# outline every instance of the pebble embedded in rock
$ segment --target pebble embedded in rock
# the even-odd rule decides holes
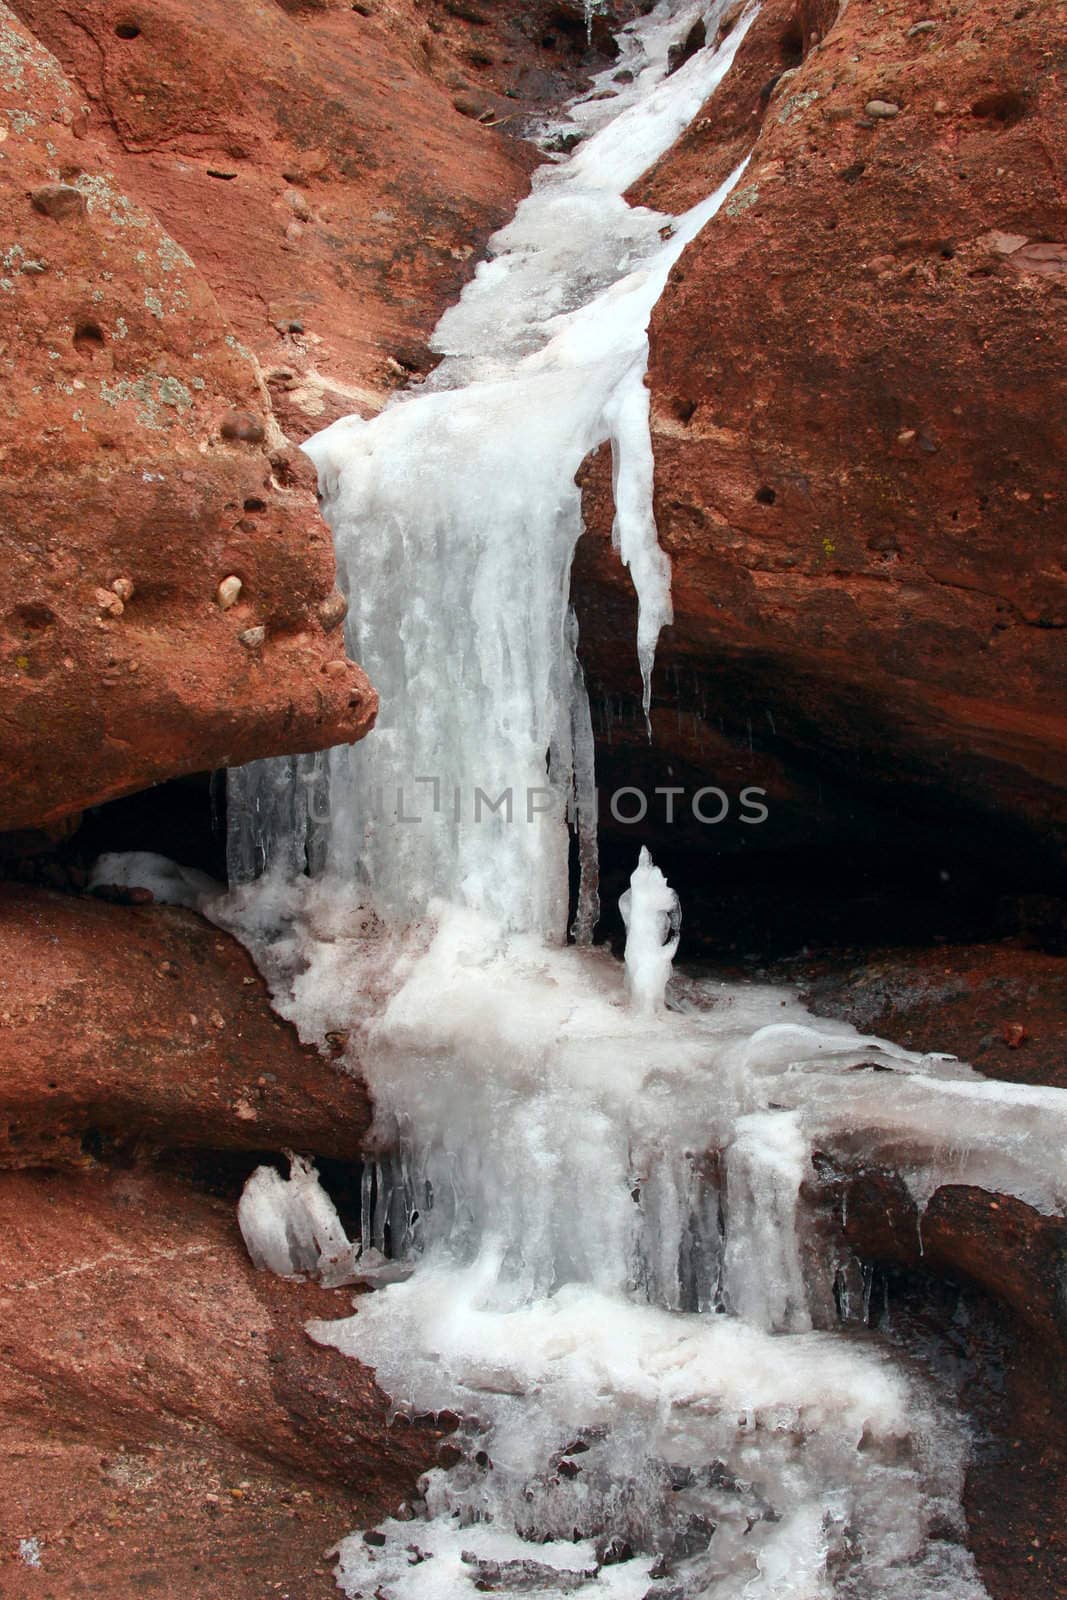
[[[100,587],[96,589],[94,597],[97,606],[101,613],[117,618],[122,616],[124,611],[123,601],[117,593],[110,589]]]
[[[249,412],[232,409],[224,418],[220,427],[220,432],[223,438],[256,444],[262,442],[265,437],[265,427],[261,418]]]
[[[258,625],[247,629],[238,634],[238,639],[243,647],[251,651],[258,651],[262,646],[266,637],[266,630],[264,626]]]
[[[243,586],[241,579],[235,575],[229,575],[220,582],[216,595],[218,606],[224,611],[230,609],[239,599]]]
[[[31,202],[35,210],[58,221],[86,214],[86,200],[79,190],[69,185],[56,183],[44,185],[33,190],[30,195]]]
[[[979,243],[988,245],[991,250],[998,255],[1009,256],[1028,243],[1027,236],[1016,234],[1010,234],[994,230],[980,239]]]
[[[313,149],[302,152],[283,169],[282,176],[288,184],[302,184],[324,172],[328,166],[330,158],[324,149]]]
[[[485,101],[463,94],[458,94],[453,97],[452,104],[455,110],[464,116],[475,120],[479,119],[488,109]]]
[[[272,324],[279,333],[304,332],[304,319],[307,307],[305,302],[298,300],[271,302],[268,307],[268,314]],[[290,223],[286,231],[288,235],[291,230],[303,231],[296,222]]]
[[[934,20],[922,20],[917,22],[907,29],[906,34],[907,38],[919,37],[936,31],[937,24]]]
[[[327,632],[331,631],[343,622],[348,612],[348,600],[341,590],[335,587],[327,597],[319,605],[317,609],[323,629]]]
[[[290,188],[285,191],[283,198],[296,217],[302,221],[308,221],[311,217],[311,208],[305,195],[295,188]]]
[[[879,119],[890,119],[896,117],[899,113],[901,108],[897,103],[878,99],[872,99],[865,104],[865,111],[868,116]]]
[[[328,676],[335,678],[339,678],[345,676],[348,671],[348,664],[346,660],[336,659],[325,663],[322,670]]]
[[[111,590],[123,604],[128,603],[133,598],[135,591],[135,586],[132,580],[127,577],[119,577],[112,581]]]

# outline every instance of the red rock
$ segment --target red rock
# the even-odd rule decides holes
[[[151,208],[206,275],[233,330],[261,362],[285,430],[298,440],[344,412],[374,410],[397,384],[389,362],[404,345],[421,344],[472,271],[487,235],[509,217],[539,157],[514,137],[526,115],[584,81],[583,61],[603,67],[608,56],[590,53],[581,6],[496,0],[489,16],[470,6],[424,8],[412,0],[393,0],[386,6],[243,0],[161,0],[139,18],[136,38],[118,35],[111,0],[89,0],[68,12],[48,0],[16,0],[15,10],[60,59],[91,107],[91,121],[126,189]],[[294,183],[304,191],[298,226],[286,190]],[[599,18],[595,43],[613,49],[605,18]],[[470,118],[484,115],[501,126],[489,130]]]
[[[916,1051],[950,1051],[989,1077],[1067,1088],[1067,1068],[1062,1045],[1067,1004],[1067,964],[1059,957],[1006,942],[975,946],[944,946],[923,950],[871,950],[862,957],[786,962],[771,970],[778,981],[797,982],[804,1002],[819,1014],[846,1019],[859,1028]],[[1026,1046],[1021,1050],[1011,1044],[1021,1027]],[[1025,1026],[1016,1021],[1021,1011],[1027,1018]]]
[[[197,1600],[256,1600],[275,1591],[320,1600],[336,1594],[326,1551],[355,1527],[371,1525],[414,1494],[417,1476],[433,1465],[443,1426],[389,1426],[387,1405],[367,1368],[309,1342],[302,1325],[310,1316],[348,1315],[351,1295],[289,1284],[251,1270],[237,1231],[233,1206],[149,1173],[0,1173],[0,1245],[4,1329],[0,1363],[0,1500],[4,1533],[0,1554],[0,1590],[14,1600],[40,1593],[61,1600],[93,1593],[114,1599],[195,1593]],[[18,1556],[20,1539],[37,1538],[41,1568],[29,1570]]]
[[[720,214],[680,259],[652,319],[650,377],[659,535],[674,564],[675,624],[661,642],[656,743],[671,756],[679,713],[741,744],[768,707],[781,734],[772,749],[798,784],[851,785],[843,817],[876,788],[883,811],[938,817],[947,831],[1022,827],[1053,862],[1062,860],[1067,762],[1062,534],[1067,507],[1067,462],[1058,425],[1066,403],[1067,305],[1056,245],[1043,244],[1040,258],[1056,275],[1011,271],[984,243],[991,229],[1028,240],[1059,241],[1067,232],[1067,206],[1048,154],[1067,147],[1067,111],[1043,13],[994,0],[941,19],[935,40],[905,38],[914,14],[899,0],[878,8],[772,3],[763,5],[718,96],[630,198],[676,212],[702,198],[751,147],[752,162]],[[610,542],[610,469],[601,458],[587,472],[587,537],[575,567],[585,660],[594,697],[636,696],[636,675],[617,649],[633,618]],[[904,105],[905,113],[864,130],[856,116],[875,97]]]
[[[193,913],[169,907],[128,907],[0,883],[0,1167],[84,1162],[84,1149],[183,1147],[258,1151],[294,1148],[319,1155],[356,1159],[371,1117],[364,1086],[297,1040],[294,1030],[272,1013],[264,985],[243,947]]]
[[[0,545],[6,596],[0,610],[0,830],[41,825],[175,774],[357,739],[372,723],[376,699],[356,669],[346,681],[324,678],[318,668],[338,653],[317,612],[335,590],[330,537],[274,423],[270,445],[219,440],[218,419],[232,409],[266,418],[270,408],[254,364],[230,333],[210,289],[179,245],[117,187],[101,144],[71,131],[81,103],[48,53],[0,7],[7,136],[0,147],[5,178],[0,206],[7,251],[0,305],[0,362],[5,442],[0,453]],[[57,220],[27,198],[54,189],[56,171],[82,202]],[[218,584],[230,572],[242,577],[245,602],[224,616],[213,601]],[[251,626],[266,629],[262,651],[252,657],[237,636]]]

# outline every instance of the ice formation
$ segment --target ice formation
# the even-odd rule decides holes
[[[642,846],[637,867],[631,877],[630,886],[619,902],[626,930],[624,961],[630,996],[637,1010],[648,1013],[662,1009],[673,962],[679,944],[680,906],[678,896],[670,887],[661,871],[653,865],[647,848]]]
[[[314,1336],[370,1363],[397,1408],[459,1414],[461,1464],[428,1474],[416,1517],[343,1542],[337,1578],[346,1595],[389,1600],[458,1600],[481,1590],[642,1600],[981,1600],[985,1593],[960,1538],[965,1432],[932,1379],[900,1366],[862,1330],[836,1331],[834,1244],[804,1198],[815,1149],[844,1162],[854,1148],[902,1173],[921,1205],[941,1181],[977,1183],[1061,1212],[1067,1095],[988,1082],[948,1057],[920,1056],[811,1015],[786,990],[671,978],[679,921],[678,898],[643,850],[626,901],[626,962],[588,947],[596,913],[592,738],[568,601],[569,565],[582,522],[574,474],[589,450],[610,438],[615,462],[616,542],[639,596],[638,653],[647,690],[656,635],[670,615],[669,568],[655,537],[646,371],[648,317],[673,263],[739,177],[677,220],[626,205],[624,190],[675,139],[727,71],[751,18],[667,77],[667,50],[701,15],[713,40],[722,7],[664,3],[623,31],[621,62],[635,77],[613,102],[591,95],[568,114],[588,136],[568,161],[545,170],[435,338],[446,358],[430,380],[370,422],[346,418],[310,442],[350,604],[349,643],[382,694],[378,727],[358,747],[246,769],[231,787],[233,893],[218,914],[246,938],[271,983],[276,1005],[312,1041],[341,1028],[377,1108],[354,1247],[309,1168],[259,1169],[242,1202],[241,1223],[255,1260],[282,1272],[358,1273],[379,1286],[350,1319],[313,1325]],[[578,830],[584,879],[572,946],[566,946],[568,813]]]
[[[674,261],[720,206],[738,175],[679,220],[625,204],[622,192],[673,140],[726,72],[749,23],[745,17],[718,51],[703,51],[667,80],[664,22],[657,18],[653,59],[636,73],[640,92],[560,166],[546,167],[457,304],[442,320],[433,343],[446,357],[428,382],[369,421],[344,418],[308,442],[337,550],[340,583],[349,596],[348,644],[379,690],[381,708],[374,733],[355,747],[247,768],[232,784],[231,876],[240,883],[272,870],[288,879],[304,870],[363,886],[380,916],[399,924],[421,916],[433,895],[483,910],[504,927],[562,939],[567,919],[567,812],[576,806],[590,820],[591,729],[568,604],[569,571],[582,523],[576,472],[591,450],[610,438],[615,461],[615,543],[633,578],[639,599],[638,652],[647,689],[656,638],[670,616],[669,569],[654,526],[646,372],[648,319]],[[640,68],[641,33],[630,34],[627,54]],[[674,33],[700,13],[692,6],[673,18]]]
[[[314,1276],[328,1286],[351,1281],[358,1252],[350,1243],[332,1201],[321,1186],[315,1166],[302,1156],[291,1155],[289,1179],[283,1179],[274,1166],[258,1166],[246,1183],[238,1207],[238,1220],[244,1242],[254,1265],[284,1276]]]
[[[150,891],[156,903],[183,906],[197,910],[206,901],[222,893],[223,885],[198,869],[188,867],[158,853],[147,851],[105,852],[97,858],[90,871],[88,885],[89,890],[109,888],[140,888]]]

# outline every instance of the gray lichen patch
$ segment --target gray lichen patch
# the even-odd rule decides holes
[[[168,235],[164,235],[159,243],[157,254],[161,268],[165,272],[171,272],[179,268],[193,268],[195,264],[189,254],[174,240]]]
[[[20,27],[10,8],[0,1],[0,90],[17,94],[22,101],[31,94],[38,95],[45,89],[56,110],[72,113],[74,103],[72,90],[57,61],[43,45]],[[8,115],[16,131],[24,131],[15,124],[20,111],[8,110]],[[21,115],[28,118],[28,113],[22,110]],[[35,125],[31,117],[29,126]]]
[[[819,91],[814,88],[788,96],[778,112],[778,122],[783,125],[802,112],[819,98]]]
[[[734,217],[738,216],[758,202],[760,196],[759,185],[752,184],[733,195],[727,202],[724,208],[725,214]]]
[[[85,196],[87,207],[91,215],[102,211],[115,226],[122,227],[148,228],[152,220],[123,193],[115,188],[103,174],[82,174],[75,179],[74,186]]]
[[[128,402],[137,406],[136,419],[139,425],[147,429],[160,430],[167,426],[172,419],[163,408],[182,414],[193,406],[193,397],[186,385],[173,376],[150,373],[136,380],[123,378],[110,383],[107,379],[100,379],[100,395],[103,402],[114,407]]]

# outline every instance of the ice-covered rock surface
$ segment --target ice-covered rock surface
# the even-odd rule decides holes
[[[658,630],[670,615],[669,574],[651,516],[652,463],[644,373],[648,314],[684,244],[712,219],[731,184],[678,220],[627,207],[623,190],[675,137],[728,69],[747,22],[666,78],[666,45],[704,12],[667,3],[623,33],[634,82],[619,106],[592,100],[572,112],[591,132],[569,161],[547,169],[436,336],[446,358],[431,380],[370,423],[348,418],[310,442],[351,603],[350,644],[382,694],[379,726],[359,747],[246,771],[232,793],[234,891],[221,914],[254,949],[280,1009],[310,1040],[342,1027],[377,1108],[362,1196],[361,1247],[374,1292],[351,1319],[313,1325],[314,1336],[371,1364],[398,1408],[460,1415],[460,1464],[428,1475],[419,1516],[344,1541],[337,1574],[347,1596],[447,1600],[481,1591],[714,1600],[980,1600],[985,1593],[961,1538],[965,1432],[930,1378],[902,1367],[862,1331],[832,1332],[834,1262],[804,1201],[814,1151],[862,1149],[901,1171],[920,1200],[946,1179],[1006,1191],[1047,1212],[1063,1209],[1067,1095],[990,1083],[949,1057],[919,1056],[810,1014],[784,989],[670,979],[679,923],[678,898],[643,851],[626,898],[627,962],[587,947],[595,916],[591,735],[567,601],[570,558],[582,524],[574,474],[588,450],[609,437],[615,454],[616,539],[640,598],[637,650],[647,679]],[[259,1258],[295,1264],[293,1197],[276,1173],[248,1197]],[[568,812],[574,802],[585,877],[574,945],[566,947]],[[383,1257],[404,1261],[411,1275],[390,1283]]]
[[[148,891],[156,903],[176,905],[197,909],[206,901],[220,894],[224,888],[219,882],[200,870],[188,867],[158,853],[149,851],[124,851],[102,853],[95,861],[89,874],[88,887],[92,892],[110,889],[142,889]]]

